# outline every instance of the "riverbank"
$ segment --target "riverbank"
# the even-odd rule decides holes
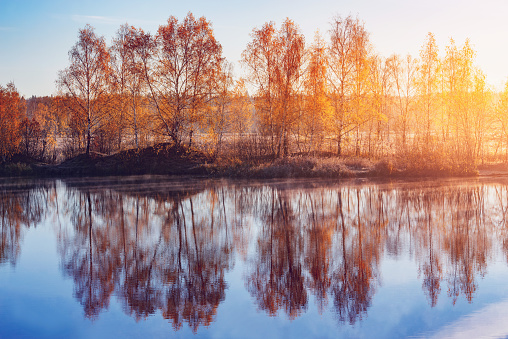
[[[14,157],[11,162],[0,164],[0,176],[25,176],[44,177],[134,175],[152,174],[159,175],[188,175],[218,177],[249,178],[343,178],[366,177],[436,177],[459,176],[476,176],[482,173],[508,173],[508,166],[504,164],[481,166],[462,162],[454,162],[444,157],[403,156],[373,160],[359,157],[339,157],[327,155],[317,156],[305,156],[301,155],[277,159],[262,158],[243,161],[236,159],[215,159],[202,152],[172,146],[168,144],[159,144],[154,146],[138,150],[131,149],[111,155],[105,155],[97,153],[82,154],[55,165],[42,163],[21,157]]]

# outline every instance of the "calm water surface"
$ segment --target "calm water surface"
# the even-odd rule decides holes
[[[292,337],[335,338],[467,338],[508,336],[508,178],[375,183],[354,181],[336,182],[310,180],[253,182],[221,180],[174,179],[161,177],[131,177],[127,178],[0,181],[0,338],[20,337],[55,338],[125,337],[268,338]]]

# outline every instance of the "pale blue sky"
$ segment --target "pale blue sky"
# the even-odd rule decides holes
[[[77,40],[78,29],[89,23],[96,28],[96,34],[105,36],[108,44],[121,24],[125,22],[153,33],[171,14],[181,19],[190,11],[197,17],[204,16],[212,22],[216,37],[222,45],[225,57],[234,64],[236,73],[240,74],[242,70],[238,62],[242,52],[249,40],[252,29],[270,21],[275,21],[278,26],[287,17],[295,21],[305,35],[308,44],[313,40],[314,32],[318,29],[326,36],[330,21],[335,14],[345,16],[349,14],[358,15],[371,35],[371,42],[378,53],[386,57],[393,53],[418,55],[427,33],[432,31],[436,36],[441,53],[452,36],[459,46],[469,37],[477,53],[477,63],[487,75],[487,82],[500,90],[508,77],[508,4],[505,0],[429,0],[425,1],[393,0],[380,1],[368,0],[316,0],[312,1],[284,0],[235,1],[231,0],[209,1],[194,0],[182,1],[164,0],[123,1],[18,0],[0,0],[0,85],[13,81],[23,96],[56,94],[55,81],[59,70],[68,66],[68,52]]]

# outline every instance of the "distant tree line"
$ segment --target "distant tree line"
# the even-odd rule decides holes
[[[126,24],[120,27],[110,45],[89,24],[79,31],[78,40],[69,52],[69,65],[57,75],[58,96],[22,99],[12,83],[0,88],[0,154],[4,160],[16,152],[51,162],[83,153],[98,152],[105,154],[167,142],[177,147],[197,148],[215,157],[241,160],[256,157],[276,158],[300,154],[374,157],[396,156],[421,161],[440,158],[460,163],[467,163],[504,158],[508,161],[508,87],[501,93],[495,93],[486,83],[484,74],[475,64],[475,53],[469,40],[458,46],[452,38],[441,55],[433,33],[428,34],[418,57],[394,55],[386,58],[376,54],[363,23],[354,16],[332,18],[325,36],[317,32],[309,45],[297,24],[287,18],[279,27],[272,21],[252,30],[250,41],[243,51],[241,61],[244,77],[234,77],[232,65],[222,54],[222,47],[216,39],[210,22],[203,17],[197,19],[190,13],[181,21],[172,16],[153,35]]]

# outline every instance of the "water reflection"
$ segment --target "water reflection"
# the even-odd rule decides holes
[[[49,186],[38,183],[31,183],[21,182],[17,184],[6,184],[0,185],[0,265],[8,262],[11,266],[15,266],[20,252],[21,243],[25,229],[30,227],[34,227],[40,222],[44,212],[45,205],[52,203],[56,197],[49,194]]]
[[[397,258],[409,254],[416,264],[423,292],[432,308],[445,293],[454,305],[459,298],[472,302],[478,289],[478,279],[484,276],[498,249],[508,258],[508,232],[506,225],[508,210],[508,187],[502,184],[476,184],[461,185],[457,183],[380,185],[337,185],[327,184],[294,186],[274,183],[252,185],[230,182],[201,182],[185,186],[145,182],[124,185],[120,183],[105,182],[95,185],[79,182],[53,182],[17,189],[9,186],[0,191],[0,263],[15,264],[20,251],[24,229],[36,226],[47,214],[56,219],[67,217],[71,224],[56,226],[62,273],[74,281],[74,297],[81,303],[86,317],[96,319],[108,306],[113,296],[120,300],[126,313],[139,320],[158,312],[178,330],[185,323],[194,331],[213,322],[221,302],[225,300],[228,286],[226,275],[239,260],[245,263],[244,284],[259,310],[273,316],[283,313],[291,320],[307,312],[312,295],[320,312],[331,309],[339,323],[353,324],[366,317],[376,292],[382,285],[381,260],[385,257]]]
[[[138,319],[145,318],[159,310],[178,330],[185,321],[195,330],[201,325],[208,325],[212,321],[219,303],[225,298],[226,283],[224,273],[232,264],[231,250],[232,244],[216,193],[212,190],[203,195],[198,195],[184,191],[166,196],[148,197],[137,194],[131,195],[107,189],[91,193],[88,188],[68,189],[67,208],[71,214],[72,230],[60,234],[62,263],[65,274],[73,278],[75,283],[75,296],[83,305],[86,317],[95,318],[108,304],[113,292],[123,300],[125,311]],[[210,209],[203,207],[212,204]]]
[[[308,296],[305,288],[304,269],[303,235],[298,225],[298,219],[297,214],[292,205],[288,191],[278,191],[272,188],[264,192],[260,192],[258,216],[262,223],[257,242],[256,256],[250,260],[250,271],[248,275],[246,284],[249,291],[256,299],[260,309],[264,310],[274,316],[279,309],[284,309],[290,318],[294,318],[307,308]]]

